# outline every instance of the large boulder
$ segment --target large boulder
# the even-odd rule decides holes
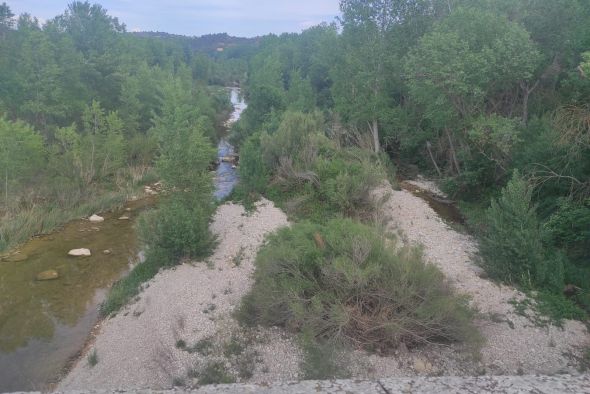
[[[92,222],[98,223],[99,222],[103,222],[104,220],[104,218],[95,214],[93,214],[93,215],[89,217],[89,221]]]
[[[68,252],[69,257],[70,256],[77,257],[82,257],[91,256],[91,253],[89,249],[83,248],[79,248],[81,249],[73,249]]]
[[[41,281],[45,281],[57,279],[59,278],[59,275],[57,271],[53,270],[48,270],[37,274],[36,276],[36,280]]]

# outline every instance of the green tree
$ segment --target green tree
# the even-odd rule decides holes
[[[0,37],[4,37],[4,36],[9,30],[13,28],[14,24],[13,18],[15,15],[11,11],[10,7],[4,1],[0,6]]]
[[[542,236],[541,225],[537,217],[536,208],[532,202],[532,189],[524,178],[516,171],[511,179],[503,190],[499,199],[492,199],[491,204],[486,213],[486,231],[480,243],[480,250],[484,259],[485,266],[491,276],[506,282],[517,284],[530,288],[541,286],[560,288],[563,284],[563,267],[559,261],[549,259],[545,252],[542,242]]]
[[[40,165],[43,160],[44,151],[42,138],[32,127],[21,121],[12,122],[3,117],[0,117],[0,170],[3,176],[4,202],[6,208],[8,208],[9,200],[9,189],[12,182],[22,182],[36,170],[40,170]]]
[[[372,136],[375,153],[380,151],[379,126],[385,116],[388,106],[388,102],[384,90],[391,55],[387,52],[387,36],[395,21],[395,8],[392,0],[387,1],[377,0],[366,1],[356,0],[344,0],[339,3],[342,14],[341,22],[343,31],[342,36],[341,59],[334,73],[335,104],[338,111],[344,114],[347,120],[369,127]]]
[[[60,166],[61,170],[71,174],[82,181],[86,186],[98,180],[102,180],[113,175],[123,165],[125,156],[125,141],[123,135],[123,123],[117,114],[113,112],[107,114],[97,101],[93,101],[85,110],[83,114],[83,127],[79,133],[74,125],[58,129],[55,134],[61,153],[68,164],[64,167]]]
[[[66,116],[68,110],[67,106],[68,102],[65,96],[61,79],[63,71],[60,66],[60,62],[56,59],[57,51],[55,43],[51,41],[47,35],[39,30],[20,30],[22,39],[18,60],[19,74],[27,76],[21,80],[22,95],[23,101],[19,109],[20,115],[48,135],[49,125],[62,122]]]
[[[470,128],[474,119],[483,114],[495,113],[510,118],[520,109],[521,118],[525,123],[528,118],[528,97],[532,91],[529,85],[538,62],[539,54],[528,34],[522,27],[500,15],[471,8],[459,8],[419,40],[418,46],[411,50],[406,59],[405,69],[407,74],[410,97],[423,108],[422,113],[435,135],[440,133],[447,143],[439,146],[445,146],[449,157],[449,167],[452,173],[461,175],[461,168],[457,146],[465,137],[465,130]]]
[[[190,87],[186,87],[180,79],[174,79],[166,86],[164,94],[164,106],[161,116],[154,117],[154,126],[150,132],[158,139],[160,146],[160,155],[156,164],[163,181],[170,187],[188,191],[198,200],[207,201],[211,200],[212,186],[212,180],[208,168],[215,156],[215,151],[210,141],[205,135],[207,131],[207,118],[200,115],[194,107]]]

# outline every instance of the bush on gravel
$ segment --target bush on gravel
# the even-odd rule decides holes
[[[375,229],[348,219],[334,219],[323,225],[303,222],[284,229],[269,237],[268,242],[260,251],[256,260],[255,283],[252,290],[244,299],[237,316],[243,323],[252,325],[281,326],[296,332],[305,332],[320,340],[361,346],[369,350],[387,351],[403,342],[408,346],[432,342],[474,341],[478,336],[471,322],[472,313],[464,297],[454,296],[442,273],[435,266],[425,263],[419,250],[411,248],[398,248]]]
[[[173,195],[162,202],[159,208],[142,213],[138,220],[138,236],[145,249],[146,260],[136,265],[127,276],[114,284],[105,300],[101,306],[101,313],[106,316],[117,311],[139,293],[141,285],[156,275],[160,268],[173,266],[180,263],[184,258],[198,259],[207,256],[213,249],[215,245],[215,239],[208,227],[212,207],[197,202],[191,203],[192,199],[185,196]]]
[[[542,241],[542,229],[536,213],[536,209],[532,202],[532,190],[528,182],[516,171],[512,178],[502,192],[500,198],[492,200],[491,205],[486,212],[486,227],[481,242],[480,250],[484,260],[484,265],[490,276],[508,283],[520,285],[529,289],[538,287],[561,290],[563,286],[564,271],[563,260],[545,253]]]

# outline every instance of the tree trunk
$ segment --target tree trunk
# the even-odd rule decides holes
[[[375,118],[371,123],[370,128],[372,133],[374,149],[375,153],[379,153],[380,149],[379,134],[378,126],[378,122]]]
[[[431,150],[431,145],[430,141],[427,141],[426,146],[432,162],[440,178],[441,176],[442,178],[442,174],[436,162]]]
[[[462,174],[461,173],[460,169],[456,155],[456,153],[452,139],[450,133],[448,129],[444,129],[447,135],[450,147],[450,152],[452,160],[452,162],[454,165],[458,175]]]
[[[522,89],[524,94],[523,101],[523,109],[522,120],[525,125],[528,123],[528,116],[529,118],[528,107],[529,97],[532,92],[536,89],[539,84],[540,80],[537,80],[533,86],[529,88],[529,87],[528,83],[521,82],[520,85]]]

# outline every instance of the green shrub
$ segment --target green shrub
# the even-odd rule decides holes
[[[272,167],[277,167],[283,158],[290,158],[295,166],[304,169],[309,167],[315,158],[319,146],[325,138],[323,135],[323,124],[324,120],[322,114],[318,112],[311,114],[307,114],[300,112],[289,111],[282,115],[281,122],[276,130],[273,134],[264,133],[261,137],[261,144],[264,157],[267,164]]]
[[[364,217],[373,210],[374,206],[370,191],[387,177],[384,170],[378,165],[371,162],[367,155],[359,150],[348,150],[339,152],[334,156],[325,158],[321,157],[316,161],[315,166],[320,182],[318,193],[321,200],[332,206],[336,210],[350,217]]]
[[[88,365],[91,367],[93,367],[97,365],[99,360],[98,361],[98,357],[96,349],[94,348],[88,353],[87,357]]]
[[[240,162],[239,171],[241,184],[244,185],[245,189],[249,192],[263,193],[266,189],[268,185],[270,172],[263,160],[262,157],[260,141],[260,134],[256,133],[248,138],[240,150]]]
[[[134,297],[139,294],[142,284],[155,276],[162,266],[161,261],[154,257],[149,257],[143,262],[138,264],[131,270],[129,274],[120,280],[113,284],[105,300],[100,307],[100,314],[103,316],[108,316],[118,311]]]
[[[304,330],[317,339],[338,343],[348,343],[367,348],[386,350],[403,342],[409,345],[437,341],[441,342],[474,340],[477,336],[471,322],[472,314],[464,298],[453,295],[442,274],[435,266],[425,263],[419,250],[406,248],[396,249],[374,229],[347,219],[336,219],[322,225],[303,222],[281,230],[270,238],[257,256],[254,288],[244,299],[237,316],[244,324],[280,325],[297,332]]]
[[[240,170],[241,182],[232,197],[247,202],[251,200],[253,195],[263,194],[273,199],[292,216],[322,222],[331,218],[345,216],[365,218],[373,211],[374,206],[370,191],[388,176],[383,164],[384,158],[356,148],[339,148],[323,134],[323,119],[321,114],[306,114],[298,112],[286,112],[276,131],[272,133],[257,133],[248,138],[240,153]],[[389,174],[394,174],[394,169],[389,162]]]
[[[587,261],[590,257],[590,197],[584,203],[577,202],[566,199],[560,199],[558,202],[558,207],[557,211],[553,213],[545,224],[547,242],[558,247],[564,248],[573,259],[579,261]]]
[[[208,255],[215,245],[215,239],[208,229],[209,219],[213,209],[183,195],[174,195],[163,201],[158,209],[145,212],[138,218],[138,235],[146,249],[146,260],[136,265],[127,276],[115,283],[101,306],[101,314],[105,316],[116,312],[130,300],[140,292],[141,285],[155,276],[161,268],[168,267],[178,264],[181,258],[202,258]]]
[[[588,316],[586,312],[571,300],[558,293],[544,292],[540,292],[536,298],[537,304],[537,310],[542,314],[549,317],[555,323],[560,324],[563,319],[585,320]]]
[[[198,381],[199,385],[218,384],[226,384],[235,383],[235,378],[227,371],[224,363],[220,361],[215,362],[210,360],[208,363],[199,374]]]
[[[512,178],[503,190],[499,199],[492,199],[491,205],[486,212],[486,229],[481,241],[480,250],[484,259],[484,265],[490,276],[509,283],[518,284],[528,288],[538,286],[558,288],[563,284],[563,267],[561,258],[547,258],[543,249],[541,227],[531,200],[531,189],[527,182],[519,173],[515,172]]]
[[[168,261],[162,262],[162,265],[176,264],[179,258],[201,258],[207,256],[215,245],[214,238],[208,228],[209,220],[212,213],[212,207],[204,206],[198,202],[194,202],[185,196],[173,196],[167,200],[162,202],[159,208],[142,214],[138,221],[138,235],[141,241],[147,248],[147,256],[157,256]]]
[[[350,372],[347,363],[342,359],[339,344],[332,343],[327,341],[319,342],[313,336],[303,333],[300,337],[300,343],[303,350],[303,359],[300,366],[303,373],[304,379],[309,380],[344,379],[350,378]]]

